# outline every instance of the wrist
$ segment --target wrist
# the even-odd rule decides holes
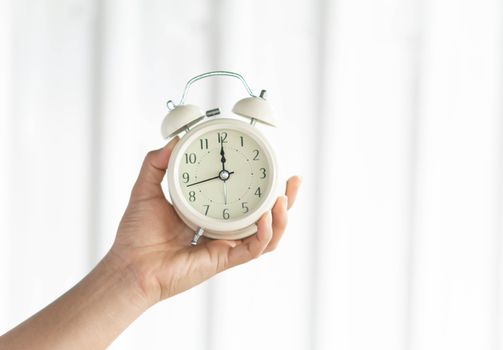
[[[122,282],[129,292],[128,292],[135,301],[146,309],[160,301],[160,286],[152,276],[153,273],[144,262],[145,258],[139,255],[133,254],[129,250],[125,250],[114,244],[103,260],[108,266],[122,276]]]
[[[142,311],[144,311],[157,302],[150,288],[146,285],[144,275],[135,263],[119,254],[112,248],[105,256],[97,267],[107,271],[105,274],[112,274],[117,280],[117,284],[124,293],[124,297],[134,306]]]

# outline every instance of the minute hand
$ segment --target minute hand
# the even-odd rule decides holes
[[[186,187],[188,187],[192,186],[206,182],[220,178],[220,177],[218,174],[217,176],[210,178],[197,182],[187,185]],[[234,174],[234,170],[233,172],[229,172],[229,175]]]

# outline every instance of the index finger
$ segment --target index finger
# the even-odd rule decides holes
[[[295,201],[297,196],[298,190],[302,182],[300,177],[298,176],[294,176],[288,179],[285,194],[287,196],[288,200],[287,209],[290,209],[293,205]]]

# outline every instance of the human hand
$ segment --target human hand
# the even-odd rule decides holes
[[[178,140],[174,139],[162,149],[149,152],[144,161],[141,171],[132,191],[129,204],[121,221],[115,241],[109,253],[109,257],[117,260],[131,272],[137,282],[140,291],[150,305],[188,289],[229,268],[249,261],[275,249],[285,230],[287,223],[287,211],[294,203],[300,183],[300,178],[292,177],[287,181],[286,195],[279,197],[271,211],[264,214],[257,223],[258,229],[256,234],[241,240],[214,240],[202,237],[196,247],[190,245],[190,240],[194,232],[179,218],[171,204],[166,199],[160,185],[164,177],[171,152]]]
[[[257,234],[239,241],[213,240],[202,237],[196,247],[189,245],[193,232],[179,218],[173,208],[164,197],[160,184],[164,176],[171,152],[177,141],[173,140],[163,148],[148,154],[132,191],[129,204],[119,226],[117,236],[111,249],[90,273],[71,289],[45,308],[16,327],[0,337],[0,348],[19,349],[104,349],[130,324],[150,306],[159,301],[191,288],[221,271],[246,262],[276,247],[285,229],[287,222],[287,210],[294,202],[301,180],[295,176],[287,182],[286,196],[279,197],[271,212],[265,213],[259,221]]]

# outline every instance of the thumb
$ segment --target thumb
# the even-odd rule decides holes
[[[157,150],[148,152],[145,158],[138,177],[132,192],[132,198],[141,199],[145,199],[159,195],[163,195],[160,184],[165,174],[172,151],[179,139],[178,137],[175,137],[166,145],[162,148]]]

